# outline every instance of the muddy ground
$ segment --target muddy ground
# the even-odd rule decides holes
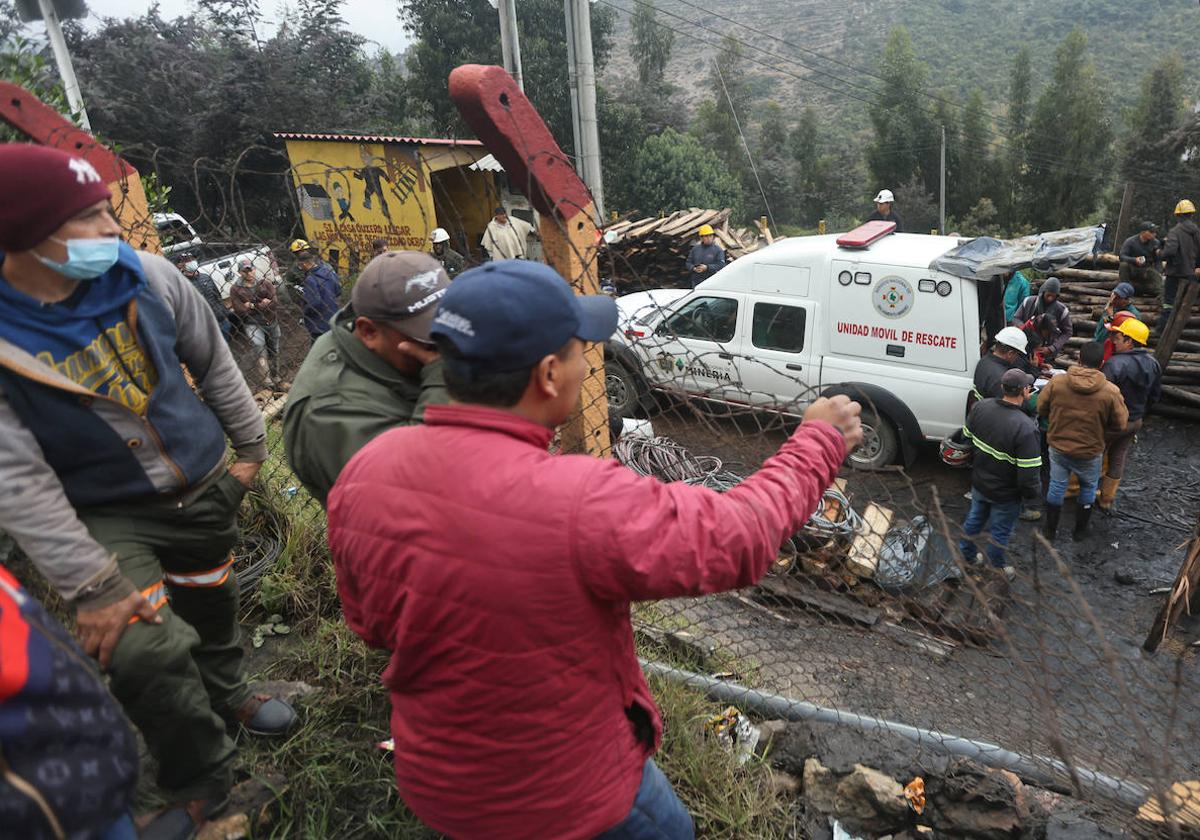
[[[1154,655],[1141,648],[1165,595],[1150,592],[1174,581],[1200,505],[1200,426],[1151,417],[1132,453],[1114,517],[1094,516],[1090,537],[1077,544],[1069,536],[1073,513],[1068,502],[1056,544],[1066,568],[1063,575],[1045,551],[1033,548],[1032,532],[1040,523],[1020,523],[1009,552],[1019,572],[993,638],[987,645],[957,644],[942,655],[909,640],[898,640],[825,611],[772,605],[770,612],[733,596],[674,602],[667,609],[670,621],[745,664],[745,680],[790,698],[991,742],[1019,752],[1050,757],[1140,784],[1198,778],[1200,758],[1192,747],[1200,730],[1200,712],[1194,700],[1200,685],[1190,644],[1200,638],[1200,622],[1184,621]],[[966,516],[969,472],[944,468],[931,445],[903,475],[847,473],[856,510],[875,500],[909,515],[932,512],[935,490],[952,528]],[[670,436],[696,453],[717,455],[738,473],[752,469],[778,446],[786,432],[764,428],[762,417],[718,418],[671,413],[654,416],[655,433]]]

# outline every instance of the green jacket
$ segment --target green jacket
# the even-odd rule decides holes
[[[1097,342],[1102,341],[1109,337],[1110,331],[1105,327],[1103,314],[1100,318],[1095,331],[1093,340]],[[1121,311],[1128,311],[1136,318],[1141,319],[1141,312],[1134,306],[1130,303],[1122,310],[1118,310],[1112,314],[1114,315]]]
[[[302,483],[322,505],[342,468],[369,441],[390,428],[421,423],[426,405],[448,403],[440,361],[423,367],[418,378],[403,375],[364,345],[350,330],[352,323],[344,308],[333,317],[331,330],[315,341],[293,382],[282,420],[285,449],[289,464]]]

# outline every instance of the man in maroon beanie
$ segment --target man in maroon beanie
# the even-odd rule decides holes
[[[168,814],[198,825],[222,804],[229,788],[235,747],[225,728],[228,722],[262,734],[283,734],[295,721],[295,712],[282,701],[251,694],[245,679],[237,624],[238,590],[231,567],[239,504],[266,456],[264,423],[210,310],[194,287],[165,259],[126,246],[109,208],[110,191],[90,163],[53,148],[21,144],[0,144],[0,179],[6,199],[0,203],[0,473],[6,480],[0,499],[0,523],[74,610],[80,643],[108,674],[112,691],[143,734],[158,767],[158,784],[178,808]],[[185,364],[205,397],[202,401],[188,384],[180,364]],[[236,452],[235,462],[226,466],[227,437]]]

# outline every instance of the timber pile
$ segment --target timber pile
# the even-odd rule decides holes
[[[1117,254],[1100,254],[1071,268],[1060,269],[1056,273],[1062,283],[1061,299],[1072,312],[1074,335],[1063,354],[1063,361],[1069,365],[1076,360],[1079,347],[1091,341],[1112,290],[1119,281]],[[1164,377],[1163,400],[1150,412],[1180,419],[1200,421],[1200,305],[1193,308],[1181,338],[1176,345]],[[1143,320],[1153,329],[1161,311],[1161,301],[1158,297],[1136,296],[1132,302],[1141,313]],[[1158,336],[1152,332],[1148,347],[1152,352],[1157,348]]]
[[[706,223],[714,228],[717,242],[725,249],[727,260],[735,259],[758,248],[758,233],[747,229],[734,229],[729,226],[730,209],[716,210],[689,208],[661,218],[619,220],[604,228],[604,235],[609,238],[615,234],[616,240],[609,244],[602,240],[600,254],[600,271],[609,277],[620,293],[663,287],[687,287],[690,282],[684,265],[691,247],[698,242],[698,228]]]

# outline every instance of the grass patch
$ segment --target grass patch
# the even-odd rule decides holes
[[[281,771],[290,784],[274,807],[270,822],[260,827],[254,837],[275,839],[324,837],[385,838],[438,838],[410,814],[396,793],[391,757],[374,745],[389,736],[389,698],[379,680],[388,656],[365,647],[339,617],[320,617],[306,623],[306,632],[281,646],[281,652],[257,677],[304,681],[321,688],[304,707],[304,726],[286,742],[244,741],[240,758],[244,772],[261,775]],[[795,808],[774,793],[770,766],[756,758],[742,766],[720,744],[704,735],[704,722],[725,708],[699,693],[664,680],[652,679],[650,685],[664,717],[664,742],[656,759],[696,821],[697,837],[750,840],[795,836]],[[641,653],[662,659],[665,651],[645,649]]]

